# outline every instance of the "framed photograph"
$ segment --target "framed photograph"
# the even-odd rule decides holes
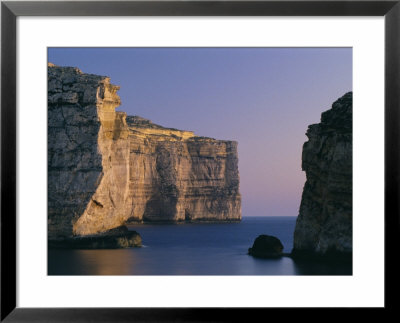
[[[182,321],[233,321],[272,309],[317,308],[392,308],[395,304],[387,289],[396,281],[392,261],[398,241],[398,157],[400,4],[396,1],[140,1],[40,2],[4,1],[1,6],[2,25],[1,138],[1,320],[6,322],[35,321],[69,322]]]

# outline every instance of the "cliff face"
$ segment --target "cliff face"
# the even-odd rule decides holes
[[[330,110],[322,113],[320,124],[310,125],[306,134],[309,139],[303,146],[302,161],[302,168],[306,173],[307,179],[303,191],[299,215],[297,221],[294,234],[294,255],[307,254],[327,255],[340,253],[344,254],[352,252],[352,92],[346,94],[335,102]]]
[[[209,138],[197,137],[191,132],[165,128],[153,124],[148,120],[137,117],[128,117],[127,120],[130,130],[130,193],[132,200],[132,211],[130,217],[133,220],[156,221],[241,220],[241,200],[239,192],[239,182],[237,148],[237,143],[230,141],[221,141]]]
[[[83,74],[78,68],[60,67],[50,65],[48,69],[48,220],[49,238],[56,237],[68,237],[73,233],[83,235],[104,231],[124,223],[122,213],[124,209],[128,191],[129,167],[129,142],[128,135],[129,131],[125,121],[125,113],[115,112],[115,108],[121,103],[116,91],[120,88],[111,84],[109,78],[95,75]]]
[[[48,219],[49,239],[79,235],[89,235],[106,231],[124,224],[127,220],[150,221],[217,220],[241,220],[241,201],[239,190],[237,143],[195,136],[192,132],[164,128],[139,117],[126,117],[126,113],[114,111],[121,101],[116,93],[119,87],[111,84],[108,77],[86,74],[76,68],[60,67],[49,64],[48,71]]]

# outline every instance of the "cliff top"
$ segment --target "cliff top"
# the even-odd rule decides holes
[[[159,129],[177,131],[188,132],[190,131],[181,130],[174,128],[163,127],[163,126],[155,124],[150,120],[134,115],[136,116],[128,116],[127,115],[126,120],[129,126],[133,126],[139,128],[146,128]]]
[[[52,63],[48,63],[48,101],[49,107],[61,104],[78,104],[82,107],[93,104],[101,104],[103,108],[114,109],[121,103],[117,91],[121,88],[110,83],[110,77],[84,73],[78,67],[72,67],[58,66]]]
[[[81,77],[85,77],[87,81],[93,81],[100,82],[105,81],[105,83],[110,83],[110,77],[106,76],[98,75],[94,74],[84,73],[77,67],[65,66],[59,66],[52,63],[48,61],[48,76],[51,77],[56,77],[54,76],[60,77],[63,82],[67,79],[67,82],[73,83],[79,81],[75,78],[79,78],[81,82]]]
[[[333,103],[331,109],[326,111],[321,114],[321,122],[317,124],[310,125],[306,134],[309,138],[312,133],[321,132],[330,132],[334,131],[338,133],[352,133],[352,92],[348,92]]]
[[[209,137],[197,136],[191,131],[181,130],[174,128],[163,127],[163,126],[153,123],[151,120],[143,118],[139,116],[127,116],[126,121],[131,130],[142,133],[145,135],[152,135],[157,136],[161,139],[166,136],[171,137],[177,140],[189,140],[193,141],[210,142],[235,142],[233,141],[229,141],[219,140]]]
[[[120,99],[116,92],[121,88],[110,83],[110,77],[93,74],[83,73],[78,67],[58,66],[48,61],[48,83],[49,99],[49,104],[57,104],[61,101],[65,103],[96,103],[96,94],[92,92],[93,102],[86,102],[88,91],[95,85],[101,84],[104,88],[101,92],[101,101],[112,101],[116,105],[120,105]],[[193,131],[180,130],[175,128],[164,127],[154,123],[150,120],[137,116],[126,116],[126,122],[131,131],[142,134],[143,136],[150,135],[156,137],[160,140],[165,140],[167,136],[172,140],[186,140],[202,142],[223,142],[236,143],[235,141],[225,140],[218,140],[210,137],[196,136]],[[71,91],[72,99],[65,94],[61,95],[61,91]]]
[[[344,128],[350,128],[351,130],[352,124],[352,92],[348,92],[340,98],[333,103],[331,109],[326,111],[321,114],[321,125],[327,125]]]

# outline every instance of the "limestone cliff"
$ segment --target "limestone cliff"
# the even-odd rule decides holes
[[[237,148],[237,143],[232,141],[222,141],[209,138],[195,136],[192,132],[166,128],[156,125],[145,119],[138,117],[127,117],[127,123],[130,129],[130,196],[132,200],[132,208],[130,216],[131,220],[163,221],[241,220],[241,198],[239,192],[239,182]]]
[[[352,250],[352,93],[350,92],[334,102],[331,109],[323,113],[319,124],[310,125],[306,134],[309,139],[303,146],[302,161],[302,168],[306,173],[306,181],[303,192],[299,214],[295,229],[293,255],[328,255],[351,254]]]
[[[117,91],[119,87],[111,84],[108,77],[86,74],[74,67],[59,67],[49,63],[48,70],[48,225],[49,239],[64,237],[92,235],[121,226],[128,220],[147,221],[241,220],[241,201],[239,190],[237,143],[195,136],[192,132],[161,127],[139,117],[127,117],[125,113],[114,110],[121,103]]]
[[[83,74],[79,69],[70,67],[59,67],[49,65],[48,70],[48,209],[49,237],[69,236],[73,233],[80,235],[91,234],[107,230],[123,224],[128,190],[129,168],[129,141],[128,136],[129,130],[125,121],[125,114],[114,110],[120,103],[119,97],[116,93],[119,87],[111,84],[108,77],[87,74]]]

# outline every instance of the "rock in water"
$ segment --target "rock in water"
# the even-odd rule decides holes
[[[308,257],[321,256],[343,258],[351,258],[352,248],[352,93],[350,92],[334,102],[331,109],[323,113],[319,124],[310,125],[306,134],[309,139],[303,146],[302,161],[302,168],[306,173],[306,181],[303,191],[300,209],[294,233],[294,247],[292,253],[292,257]]]
[[[282,252],[284,247],[279,239],[273,236],[267,235],[259,235],[255,240],[252,247],[248,249],[248,253],[254,257],[265,258],[276,258],[282,256]]]
[[[93,235],[81,236],[77,236],[70,238],[66,238],[49,240],[49,248],[82,249],[112,249],[121,248],[140,247],[142,244],[142,240],[139,234],[135,231],[129,231],[126,226],[120,226],[120,227],[109,230],[99,234]]]
[[[125,112],[115,112],[121,101],[117,93],[119,87],[111,84],[108,77],[83,73],[78,68],[57,66],[49,64],[48,71],[48,240],[81,236],[92,236],[123,225],[127,220],[142,221],[239,221],[241,217],[241,198],[239,190],[237,143],[233,141],[224,141],[195,136],[193,132],[162,127],[140,117],[127,117]]]

